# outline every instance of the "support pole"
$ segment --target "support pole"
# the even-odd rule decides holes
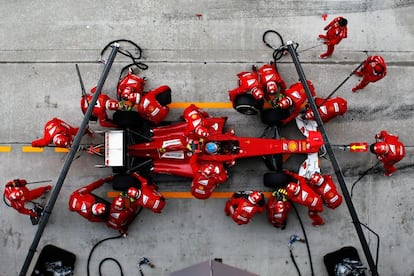
[[[37,231],[33,240],[25,261],[20,272],[19,276],[26,276],[31,262],[49,218],[65,179],[79,146],[84,133],[88,125],[90,116],[99,96],[100,95],[104,84],[119,49],[119,44],[115,43],[109,57],[106,63],[100,78],[98,82],[96,91],[93,96],[90,104],[87,110],[77,133],[74,139],[74,141],[68,154],[56,184],[43,214],[40,220]]]
[[[352,200],[348,190],[340,167],[336,158],[329,140],[321,118],[318,112],[317,107],[313,98],[311,92],[307,83],[306,77],[302,67],[293,43],[292,41],[287,41],[287,49],[291,56],[294,63],[301,82],[304,88],[307,95],[308,101],[313,112],[320,131],[323,137],[325,145],[326,150],[329,156],[340,186],[354,225],[367,261],[370,269],[373,276],[378,276],[377,268],[375,264],[366,239],[363,232],[357,213],[352,202]]]

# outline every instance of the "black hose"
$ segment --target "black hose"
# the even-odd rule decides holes
[[[301,227],[303,235],[306,245],[308,253],[309,262],[311,271],[311,275],[314,276],[314,273],[312,260],[310,248],[308,241],[308,238],[307,238],[305,229],[303,223],[301,219],[298,211],[295,205],[294,205],[292,201],[291,204],[292,205],[297,217]],[[298,270],[299,274],[301,273]]]
[[[301,273],[298,266],[296,262],[293,254],[292,249],[290,249],[290,256],[293,263],[297,271],[299,276],[301,276]]]
[[[364,177],[373,169],[378,165],[380,161],[377,161],[373,166],[366,170],[361,174],[360,173],[360,177],[352,184],[351,189],[350,195],[352,199],[353,194],[353,190],[356,184]]]
[[[103,263],[106,261],[110,260],[116,263],[120,270],[120,275],[122,276],[124,275],[123,272],[121,264],[116,259],[108,257],[109,258],[104,258],[99,264],[99,276],[102,276],[101,268]]]
[[[94,245],[90,253],[89,254],[87,262],[87,276],[90,276],[90,271],[89,267],[91,258],[94,251],[97,247],[98,246],[104,242],[108,240],[117,239],[123,237],[122,233],[121,235],[111,237],[107,238],[104,239],[100,241],[96,244]],[[99,274],[100,272],[101,265],[103,261],[101,261],[101,263],[99,265]],[[120,266],[121,271],[121,275],[123,275],[122,269]],[[116,260],[114,261],[119,264]]]

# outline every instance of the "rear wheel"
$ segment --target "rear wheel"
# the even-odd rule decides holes
[[[128,174],[119,174],[115,175],[112,182],[113,188],[113,189],[123,191],[125,191],[132,187],[140,188],[141,184],[138,179]]]
[[[234,108],[239,112],[246,115],[254,115],[256,114],[263,108],[264,102],[263,100],[255,100],[251,95],[247,94],[244,94],[237,96],[234,102]]]
[[[269,173],[265,173],[263,179],[264,186],[275,189],[282,188],[286,187],[288,183],[292,181],[292,178],[289,176],[282,172],[273,172]]]
[[[273,126],[274,125],[281,127],[281,121],[289,117],[289,112],[287,109],[273,108],[268,108],[270,109],[265,109],[261,111],[261,119],[264,124]]]
[[[275,155],[271,155],[263,156],[264,161],[267,168],[272,171],[280,172],[283,168],[283,155],[281,154],[277,154]]]
[[[163,106],[166,106],[172,102],[171,91],[169,88],[163,92],[159,94],[156,96],[156,100]]]
[[[121,128],[130,128],[135,129],[140,128],[143,124],[143,120],[139,114],[138,112],[132,111],[125,111],[119,110],[114,113],[113,118],[114,123],[120,127]]]

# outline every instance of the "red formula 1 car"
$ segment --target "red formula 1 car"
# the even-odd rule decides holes
[[[222,173],[222,169],[234,165],[236,160],[244,158],[288,154],[305,154],[318,152],[323,143],[322,135],[317,131],[308,131],[306,140],[297,140],[277,139],[278,137],[263,137],[259,138],[249,137],[238,137],[231,131],[225,132],[226,117],[217,118],[208,117],[206,122],[211,121],[212,125],[216,124],[215,131],[211,131],[207,137],[199,138],[185,132],[188,128],[186,122],[180,122],[171,125],[154,127],[148,130],[126,128],[122,130],[109,131],[105,133],[105,166],[114,167],[115,172],[132,172],[150,168],[151,173],[164,174],[170,174],[193,179],[192,194],[198,198],[208,198],[216,186],[227,179]],[[124,125],[128,120],[120,116]],[[137,122],[131,122],[135,127]]]

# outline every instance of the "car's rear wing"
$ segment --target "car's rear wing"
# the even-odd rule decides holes
[[[124,143],[124,130],[113,130],[105,132],[105,162],[104,166],[109,167],[120,167],[124,166],[124,155],[125,157],[124,150],[125,152]]]

